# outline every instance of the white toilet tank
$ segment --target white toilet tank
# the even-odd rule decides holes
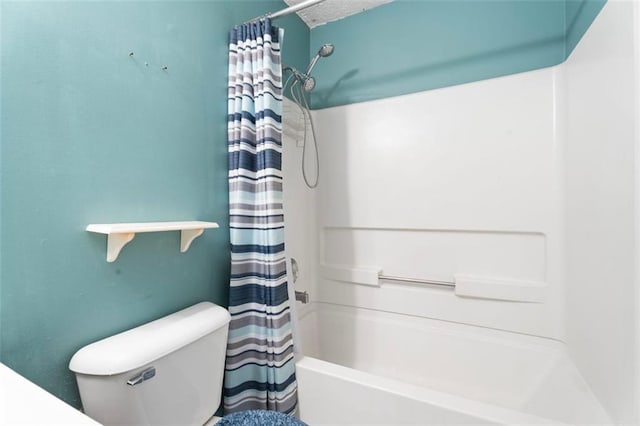
[[[104,425],[202,425],[214,414],[220,404],[224,369],[228,327],[230,316],[226,309],[208,302],[203,302],[133,329],[96,342],[81,349],[71,359],[69,369],[75,372],[85,413]]]

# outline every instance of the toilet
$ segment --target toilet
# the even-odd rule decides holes
[[[70,361],[69,368],[75,373],[85,414],[105,425],[202,425],[211,421],[221,401],[228,329],[230,314],[226,309],[208,302],[203,302],[157,320],[91,344],[79,350]]]

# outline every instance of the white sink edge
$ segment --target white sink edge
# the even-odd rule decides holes
[[[91,425],[96,426],[100,424],[15,372],[0,362],[0,425]]]

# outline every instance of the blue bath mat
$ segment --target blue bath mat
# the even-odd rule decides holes
[[[289,415],[273,411],[263,410],[249,410],[235,413],[225,416],[214,425],[216,426],[308,426],[307,424]]]

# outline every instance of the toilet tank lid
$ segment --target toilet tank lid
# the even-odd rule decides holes
[[[230,314],[226,309],[209,302],[202,302],[154,321],[85,346],[77,352],[72,358],[69,365],[70,370],[76,373],[92,375],[115,375],[139,368],[173,352],[223,327],[227,326],[230,320]]]

